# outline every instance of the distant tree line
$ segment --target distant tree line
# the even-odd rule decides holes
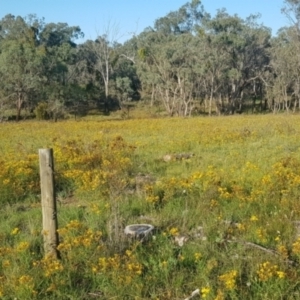
[[[218,11],[213,18],[206,12],[200,0],[192,0],[173,12],[156,20],[153,27],[148,27],[141,33],[132,37],[123,44],[118,43],[115,28],[108,26],[106,31],[94,40],[89,40],[77,45],[76,40],[84,36],[79,26],[70,26],[66,23],[48,23],[34,15],[24,17],[7,15],[0,20],[0,120],[13,110],[15,119],[20,119],[23,111],[40,119],[57,119],[66,114],[83,114],[94,108],[108,114],[112,109],[121,108],[130,101],[142,101],[151,107],[160,106],[170,116],[189,116],[193,114],[231,114],[247,112],[261,112],[300,111],[300,0],[286,0],[282,11],[289,21],[289,26],[280,29],[276,37],[272,37],[270,29],[259,23],[259,16],[251,15],[244,20],[237,15],[229,15],[224,8]]]

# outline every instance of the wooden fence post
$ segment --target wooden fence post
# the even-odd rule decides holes
[[[59,254],[57,248],[59,241],[57,229],[58,229],[57,215],[56,202],[55,192],[54,177],[54,170],[53,149],[39,149],[39,157],[40,175],[41,197],[42,210],[43,220],[43,229],[42,233],[44,238],[44,250],[46,255],[49,254],[55,257],[55,258],[59,258]]]

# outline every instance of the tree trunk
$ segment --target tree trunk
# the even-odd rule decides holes
[[[213,100],[212,96],[213,98],[212,94],[211,92],[209,102],[209,111],[208,112],[210,117],[212,113],[212,100]]]
[[[17,112],[16,117],[16,121],[19,121],[21,116],[21,112],[23,101],[23,97],[22,93],[18,93],[18,98],[16,104]]]
[[[153,84],[152,86],[151,99],[150,106],[153,107],[155,92],[155,87]]]

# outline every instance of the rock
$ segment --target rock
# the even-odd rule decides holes
[[[168,154],[167,154],[163,156],[163,161],[168,162],[170,162],[172,159],[172,155]]]
[[[164,155],[162,159],[163,159],[163,161],[167,162],[178,160],[184,160],[189,159],[195,155],[192,153],[179,153],[177,154],[168,154]]]
[[[188,240],[189,238],[186,236],[181,235],[179,236],[175,236],[175,242],[178,246],[182,247]]]
[[[300,221],[295,221],[293,222],[296,230],[296,238],[300,238]]]
[[[132,224],[127,226],[126,226],[124,230],[125,235],[132,238],[143,239],[149,236],[152,232],[154,228],[154,226],[149,224]]]

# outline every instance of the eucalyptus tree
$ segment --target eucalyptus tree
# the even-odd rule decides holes
[[[219,37],[213,34],[209,31],[204,32],[202,29],[197,37],[200,41],[201,48],[200,46],[199,50],[198,57],[202,63],[199,63],[200,73],[202,76],[202,84],[199,88],[204,98],[205,110],[208,108],[208,114],[211,115],[214,106],[218,113],[221,114],[224,106],[223,104],[222,97],[217,97],[218,94],[221,95],[221,88],[223,87],[225,79],[224,78],[228,69],[228,52],[224,50],[223,45],[219,41]],[[215,102],[215,105],[212,103]]]
[[[137,52],[136,37],[134,36],[133,38],[126,42],[122,45],[118,44],[114,49],[115,51],[115,55],[119,57],[114,66],[114,73],[112,76],[112,91],[115,95],[114,96],[118,101],[121,108],[124,103],[128,101],[140,99],[140,92],[139,94],[140,86],[140,80],[138,77],[136,67],[136,56]]]
[[[280,29],[276,37],[272,38],[272,46],[269,51],[270,59],[270,64],[268,70],[263,75],[264,82],[266,87],[269,108],[275,113],[281,110],[289,111],[292,109],[294,112],[297,108],[300,108],[300,0],[286,0],[282,11],[287,17],[290,22],[290,27],[285,27]]]
[[[101,36],[99,33],[95,41],[88,40],[83,44],[81,48],[84,59],[84,61],[86,72],[91,77],[93,77],[93,82],[98,81],[97,84],[100,91],[102,86],[104,87],[104,103],[106,112],[109,112],[110,98],[110,82],[114,73],[116,64],[119,58],[119,54],[115,50],[116,47],[118,47],[119,31],[118,26],[109,23],[104,30],[104,32]],[[101,93],[97,98],[101,98]]]
[[[210,107],[213,97],[216,101],[216,107],[228,112],[233,113],[237,111],[242,111],[242,106],[245,98],[250,96],[257,85],[261,84],[260,79],[260,69],[264,68],[268,63],[267,48],[269,47],[270,33],[270,29],[257,25],[256,16],[250,16],[246,21],[240,18],[236,15],[230,16],[225,9],[221,9],[213,19],[208,20],[205,24],[205,34],[207,38],[207,73],[209,77],[210,95]],[[216,98],[218,92],[218,101]]]
[[[202,81],[203,75],[201,67],[205,62],[203,56],[199,55],[199,53],[203,48],[200,41],[190,34],[182,34],[175,39],[174,44],[170,44],[175,50],[170,60],[172,73],[174,74],[174,82],[175,92],[174,94],[176,102],[176,114],[185,116],[190,115],[195,106],[195,103],[199,88],[200,88],[199,83]]]
[[[284,2],[284,6],[282,9],[282,13],[284,13],[290,22],[292,27],[293,27],[297,30],[297,34],[300,35],[300,0],[285,0]]]
[[[193,0],[190,2],[188,2],[182,6],[176,11],[171,12],[167,14],[167,15],[156,20],[154,26],[155,31],[161,32],[166,35],[179,35],[185,33],[194,33],[199,27],[201,23],[203,18],[207,17],[208,15],[204,10],[204,8],[200,0]]]
[[[197,53],[196,40],[194,35],[196,28],[200,24],[205,13],[200,1],[196,0],[184,5],[177,11],[171,13],[155,21],[154,28],[147,28],[138,38],[138,49],[139,59],[137,65],[137,69],[142,83],[143,89],[150,87],[152,102],[154,95],[160,99],[166,111],[170,115],[189,115],[194,107],[195,88],[197,85],[197,70],[195,62],[197,61]]]
[[[287,28],[282,28],[277,37],[273,39],[272,44],[271,53],[270,51],[271,61],[270,65],[272,71],[266,80],[268,87],[269,105],[274,113],[283,110],[290,111],[290,109],[296,110],[297,106],[300,108],[300,63],[299,46],[297,37],[295,36],[296,32],[294,27]]]
[[[138,36],[137,55],[135,62],[138,76],[141,82],[141,92],[144,99],[147,98],[147,95],[151,95],[151,100],[150,105],[152,106],[155,102],[157,90],[156,88],[159,78],[158,74],[155,71],[155,67],[151,58],[149,54],[149,48],[151,48],[151,43],[153,44],[155,41],[155,36],[153,28],[148,28]]]
[[[192,1],[180,7],[178,11],[172,12],[155,21],[154,28],[148,28],[138,38],[138,48],[139,58],[137,64],[138,73],[141,79],[143,89],[150,88],[152,92],[152,100],[154,95],[160,99],[169,115],[177,114],[182,115],[189,114],[193,108],[196,98],[204,98],[208,108],[208,114],[212,114],[214,107],[218,113],[229,113],[242,112],[245,99],[258,97],[262,99],[263,87],[261,76],[262,70],[266,69],[269,64],[268,48],[270,47],[270,39],[271,35],[269,29],[257,23],[258,16],[251,16],[245,20],[236,15],[230,16],[225,9],[219,10],[213,19],[205,11],[200,1]]]
[[[178,36],[170,35],[166,35],[160,32],[147,33],[147,37],[143,41],[143,48],[140,48],[139,53],[140,61],[138,67],[138,71],[141,76],[140,78],[143,84],[149,85],[154,88],[166,111],[170,116],[175,115],[186,115],[190,114],[193,107],[193,102],[195,82],[193,59],[195,49],[192,44],[193,40],[193,36],[189,33]]]
[[[285,5],[282,10],[282,11],[287,17],[291,24],[291,26],[285,30],[286,32],[286,41],[288,41],[290,47],[289,60],[293,67],[293,84],[292,93],[291,97],[294,98],[294,111],[296,108],[297,103],[300,110],[300,49],[300,0],[285,0]]]
[[[66,103],[72,102],[72,105],[80,100],[81,96],[81,91],[78,80],[78,75],[80,71],[79,65],[80,61],[77,55],[77,46],[75,42],[76,39],[83,37],[83,34],[79,26],[70,26],[66,23],[47,23],[42,29],[39,34],[39,41],[40,45],[44,46],[46,50],[45,73],[46,82],[42,89],[44,97],[48,104],[49,113],[55,118],[64,110]]]
[[[58,98],[61,97],[62,91],[71,81],[70,74],[70,67],[73,63],[75,54],[75,45],[74,40],[83,34],[78,26],[70,27],[65,23],[53,24],[55,23],[45,24],[44,19],[38,19],[34,14],[24,18],[19,16],[7,15],[0,22],[0,74],[2,79],[0,85],[5,98],[15,102],[17,111],[16,118],[20,118],[21,110],[26,102],[34,105],[33,101],[48,101],[57,111],[58,107],[56,104]],[[73,82],[77,76],[73,75]]]
[[[46,55],[45,48],[38,44],[37,36],[38,28],[30,25],[24,18],[11,15],[6,15],[0,22],[0,33],[1,37],[0,46],[0,73],[1,81],[0,86],[5,97],[15,103],[17,120],[19,120],[22,108],[25,102],[30,100],[29,95],[38,91],[40,87],[44,82],[43,71],[44,73],[44,63]]]

